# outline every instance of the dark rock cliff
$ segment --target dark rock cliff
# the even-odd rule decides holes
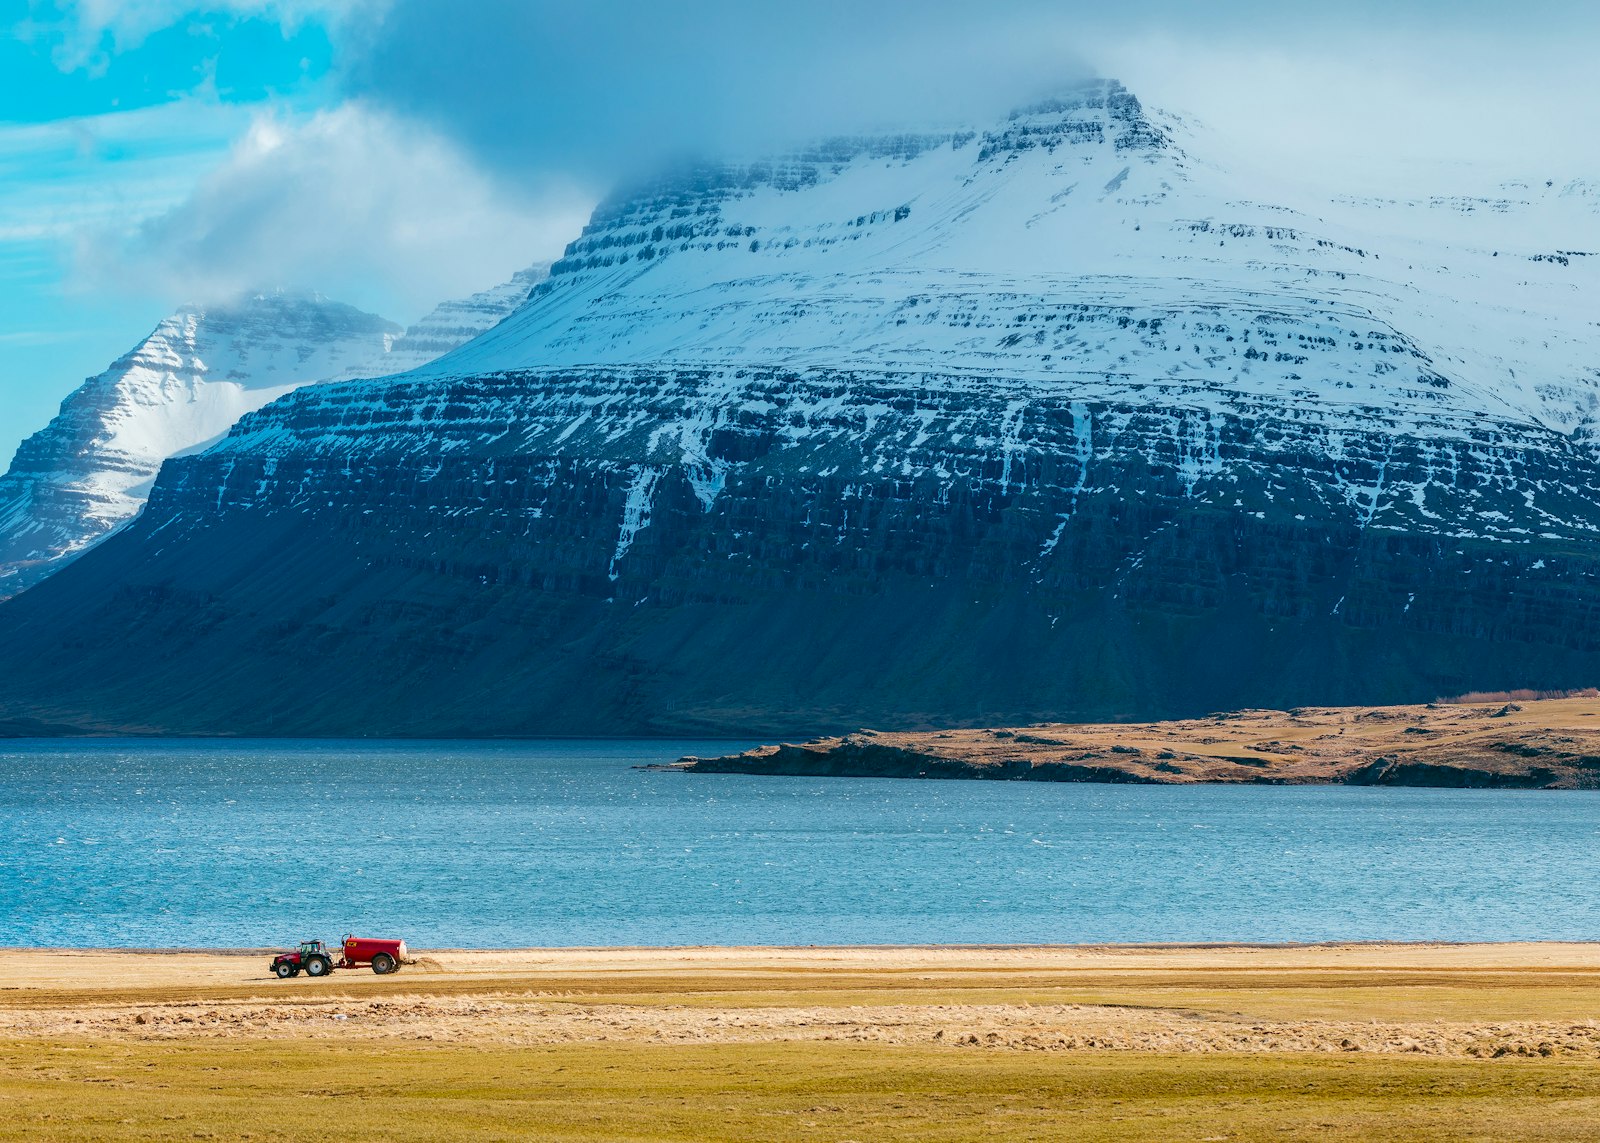
[[[530,375],[434,391],[429,444],[397,446],[384,424],[417,411],[400,381],[389,404],[347,385],[306,392],[247,419],[237,432],[259,445],[169,461],[137,526],[7,606],[1,661],[11,708],[66,722],[218,733],[389,734],[751,732],[1040,719],[1150,717],[1253,704],[1416,699],[1473,688],[1564,685],[1600,666],[1594,558],[1573,542],[1524,547],[1372,528],[1358,509],[1296,518],[1384,455],[1392,481],[1429,460],[1420,446],[1349,435],[1337,466],[1316,445],[1233,418],[1210,418],[1219,456],[1212,473],[1186,481],[1170,411],[1029,407],[1017,459],[901,440],[894,412],[879,413],[870,463],[860,455],[854,402],[876,403],[873,388],[821,376],[746,378],[747,388],[850,392],[805,446],[773,447],[783,408],[741,416],[711,434],[698,462],[654,463],[644,444],[708,378]],[[561,395],[638,386],[639,429],[581,457],[531,444],[568,422]],[[1485,444],[1454,486],[1486,512],[1520,469],[1579,486],[1585,470],[1555,443],[1540,456],[1524,441],[1506,452]],[[275,432],[323,440],[359,423],[361,450],[266,449]],[[983,423],[1005,416],[1005,403],[945,396],[943,416]],[[904,414],[912,420],[940,400],[925,392]],[[1295,458],[1294,466],[1261,464],[1267,453]],[[902,476],[939,467],[960,477]],[[1226,511],[1219,497],[1262,508]]]

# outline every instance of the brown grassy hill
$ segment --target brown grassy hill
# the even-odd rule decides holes
[[[1600,696],[1545,699],[1481,696],[1417,706],[1300,708],[1287,711],[1243,710],[1196,719],[1137,724],[1058,724],[913,733],[860,732],[798,744],[767,746],[721,758],[683,760],[677,767],[691,772],[1159,783],[1354,784],[1502,788],[1600,788]]]

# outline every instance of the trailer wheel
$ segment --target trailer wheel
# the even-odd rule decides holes
[[[375,974],[388,974],[394,972],[396,968],[396,963],[393,957],[386,953],[378,952],[372,958],[371,965]]]
[[[314,977],[321,977],[327,975],[331,970],[331,962],[327,957],[319,955],[313,955],[306,959],[304,967],[308,975]]]
[[[286,979],[295,975],[296,970],[295,966],[287,962],[281,962],[276,965],[274,970],[277,976],[282,979]]]

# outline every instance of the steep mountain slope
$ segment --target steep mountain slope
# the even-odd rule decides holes
[[[384,319],[326,299],[280,292],[243,298],[231,304],[183,308],[165,320],[133,350],[69,395],[56,419],[25,441],[0,484],[0,599],[24,589],[123,524],[140,510],[162,461],[178,453],[199,448],[221,436],[243,415],[300,386],[337,377],[346,379],[399,373],[426,363],[487,330],[523,302],[548,268],[541,265],[518,273],[511,281],[461,300],[445,302],[404,332]]]
[[[0,710],[57,722],[207,731],[434,733],[804,730],[979,720],[1183,715],[1222,707],[1416,699],[1474,687],[1587,685],[1600,667],[1596,343],[1600,185],[1538,180],[1483,196],[1368,199],[1271,189],[1207,163],[1179,121],[1149,115],[1126,90],[1095,84],[983,131],[846,140],[770,163],[695,169],[605,204],[523,308],[484,335],[407,376],[303,390],[244,418],[215,449],[168,464],[138,525],[0,613],[14,637],[0,654]]]

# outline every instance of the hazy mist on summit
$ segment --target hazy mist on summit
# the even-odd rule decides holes
[[[1488,154],[1516,163],[1561,157],[1570,168],[1596,166],[1599,93],[1590,79],[1593,50],[1600,42],[1600,9],[1588,4],[1547,0],[1522,4],[1355,0],[1327,3],[1009,0],[879,0],[870,4],[823,0],[781,5],[698,0],[682,3],[495,0],[463,7],[424,0],[396,0],[383,19],[356,36],[343,79],[349,93],[441,129],[493,169],[522,179],[555,173],[602,184],[682,152],[746,155],[841,132],[984,122],[1087,75],[1119,78],[1147,103],[1194,115],[1246,151],[1268,151],[1322,173],[1377,178],[1417,160],[1472,160]]]

